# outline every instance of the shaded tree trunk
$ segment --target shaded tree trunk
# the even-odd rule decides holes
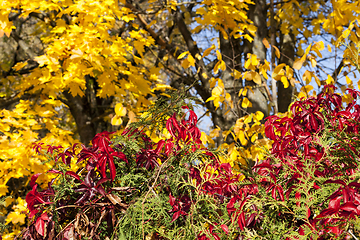
[[[85,95],[81,97],[79,96],[73,96],[68,92],[63,93],[66,99],[66,104],[69,108],[71,113],[74,118],[77,127],[77,131],[80,137],[81,142],[88,146],[94,136],[98,133],[107,130],[111,131],[109,123],[103,121],[103,117],[109,114],[109,108],[112,112],[110,105],[113,99],[111,98],[103,99],[96,96],[96,91],[98,87],[96,80],[88,76],[85,76],[87,88],[86,87]]]
[[[91,112],[91,110],[90,105],[85,96],[82,97],[78,96],[72,96],[69,92],[65,92],[63,93],[67,100],[67,105],[69,108],[72,115],[73,116],[77,126],[77,131],[80,137],[80,141],[86,145],[88,145],[93,137],[94,137],[96,133],[94,123],[92,123]]]
[[[266,0],[256,0],[254,5],[250,5],[249,10],[249,18],[253,21],[255,26],[257,27],[257,31],[253,41],[251,44],[251,52],[257,56],[262,63],[266,58],[266,49],[262,41],[263,39],[267,37],[267,9]],[[246,81],[245,85],[252,87],[253,91],[248,91],[248,100],[252,103],[252,107],[247,109],[248,113],[253,113],[257,111],[262,111],[266,118],[269,114],[268,105],[268,98],[265,87],[263,85],[259,85],[252,81]],[[262,82],[266,84],[266,80],[262,77]]]
[[[280,49],[282,54],[279,60],[279,64],[284,63],[290,66],[293,66],[293,64],[295,56],[295,36],[291,33],[287,34],[281,35],[280,42]],[[292,99],[294,88],[291,84],[286,89],[284,86],[282,82],[278,80],[277,84],[278,92],[278,108],[279,112],[283,112],[282,113],[287,111],[289,106],[292,101]]]

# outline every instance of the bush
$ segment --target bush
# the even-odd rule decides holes
[[[44,190],[39,191],[36,181],[39,174],[34,175],[30,183],[32,189],[26,197],[31,219],[28,228],[22,232],[22,239],[202,239],[247,239],[251,238],[282,239],[346,239],[360,233],[357,221],[360,213],[359,153],[360,147],[359,130],[360,106],[356,101],[360,93],[354,90],[348,90],[352,98],[346,105],[340,95],[334,93],[334,87],[328,85],[319,96],[295,102],[286,117],[270,116],[265,123],[266,136],[274,142],[267,159],[240,173],[231,168],[231,164],[219,161],[220,154],[204,147],[201,143],[196,114],[187,108],[181,115],[175,113],[165,121],[169,137],[157,142],[152,141],[144,132],[144,126],[128,128],[120,136],[106,132],[98,134],[92,141],[92,147],[78,146],[62,151],[60,147],[49,146],[44,150],[40,144],[33,148],[39,153],[47,153],[58,161],[56,166],[46,174],[57,174]],[[70,170],[72,158],[86,166],[76,173]]]

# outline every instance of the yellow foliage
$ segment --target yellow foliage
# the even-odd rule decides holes
[[[73,134],[75,127],[66,107],[60,100],[64,100],[64,92],[68,92],[73,96],[84,96],[87,87],[84,75],[96,79],[99,89],[96,96],[101,98],[114,97],[118,103],[114,106],[115,116],[112,111],[105,117],[114,125],[121,125],[125,118],[134,123],[137,117],[151,102],[148,96],[153,96],[155,90],[163,90],[168,89],[161,79],[168,80],[168,76],[162,77],[163,64],[155,65],[148,59],[160,57],[160,55],[146,56],[145,48],[153,50],[154,46],[164,49],[167,43],[160,46],[156,37],[147,31],[159,21],[163,21],[167,27],[176,26],[176,22],[169,13],[186,9],[182,2],[169,1],[164,8],[155,13],[151,6],[157,1],[149,1],[149,7],[145,11],[152,17],[149,24],[145,28],[137,17],[140,11],[135,11],[126,5],[126,1],[103,0],[59,1],[33,0],[3,0],[0,15],[0,37],[4,35],[9,37],[12,30],[16,28],[9,18],[9,14],[20,13],[24,20],[32,13],[50,13],[44,22],[36,26],[42,31],[41,40],[44,44],[43,55],[33,58],[40,65],[24,77],[8,77],[4,81],[13,87],[12,91],[20,97],[33,94],[39,97],[34,101],[22,100],[11,110],[4,109],[0,110],[0,157],[3,161],[0,170],[0,197],[11,194],[6,184],[12,178],[28,177],[32,174],[46,171],[51,167],[51,163],[44,163],[44,159],[35,156],[31,149],[34,143],[41,142],[67,147],[74,143],[77,136]],[[329,14],[319,12],[321,5],[316,0],[306,1],[292,0],[276,5],[277,13],[275,19],[282,33],[287,34],[291,31],[297,37],[302,33],[306,38],[320,34],[328,33],[336,37],[327,48],[329,53],[349,40],[347,48],[342,57],[345,65],[359,66],[359,55],[356,48],[360,48],[359,16],[360,12],[358,1],[339,0],[330,2]],[[233,1],[223,0],[202,0],[196,4],[195,26],[190,32],[197,33],[207,28],[219,32],[224,39],[239,39],[252,41],[257,29],[248,16],[249,6],[254,3],[250,0]],[[222,55],[219,45],[211,43],[196,54],[179,47],[159,60],[170,61],[172,57],[179,63],[180,72],[192,71],[206,57],[216,64],[207,72],[217,74],[232,69],[231,75],[238,81],[251,81],[261,86],[270,75],[270,63],[253,54],[249,54],[243,63],[244,71],[234,69],[226,65],[227,59]],[[209,135],[202,133],[201,138],[203,144],[214,144],[213,138],[223,135],[233,136],[236,144],[220,146],[228,150],[228,158],[223,160],[238,164],[247,165],[247,159],[263,159],[262,149],[271,147],[264,137],[264,129],[260,122],[264,116],[260,111],[240,117],[232,128],[224,132],[218,127],[212,130]],[[325,48],[323,41],[308,43],[307,39],[295,46],[300,57],[294,61],[293,66],[278,64],[271,74],[272,78],[283,83],[284,87],[295,86],[294,71],[304,68],[318,68]],[[231,96],[221,78],[209,76],[203,72],[200,76],[209,80],[211,95],[205,102],[213,101],[215,108],[234,108]],[[302,78],[303,84],[298,94],[299,98],[308,97],[314,85],[334,84],[337,80],[328,75],[327,79],[320,80],[313,70],[304,69]],[[23,200],[16,198],[16,204],[6,218],[7,223],[23,224]],[[240,87],[238,94],[242,108],[250,108],[252,104],[247,97],[249,88],[246,84]],[[146,132],[155,141],[169,136],[166,131],[158,134]],[[307,15],[317,16],[311,22],[312,28],[307,29],[303,17]],[[13,67],[14,72],[25,69],[29,62],[23,61]],[[131,23],[131,28],[125,34],[119,35],[114,29],[127,28]],[[272,46],[275,50],[275,54],[278,59],[283,56],[277,46]],[[191,19],[192,15],[186,12],[184,21],[188,23]],[[346,75],[346,84],[351,87],[354,82]],[[270,48],[268,40],[263,38],[262,42],[266,48]],[[48,180],[49,176],[43,175],[39,180]],[[65,16],[71,16],[71,21],[67,24]],[[64,122],[60,113],[68,114],[64,117],[68,122]],[[346,101],[348,96],[342,96]],[[7,96],[5,92],[0,96]]]

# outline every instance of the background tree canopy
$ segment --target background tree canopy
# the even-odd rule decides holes
[[[4,0],[0,8],[0,107],[0,157],[2,164],[0,171],[0,195],[5,197],[2,209],[3,221],[12,226],[9,237],[17,232],[25,221],[23,198],[27,190],[26,185],[31,174],[45,171],[53,164],[33,155],[32,147],[37,141],[47,144],[67,146],[79,141],[87,145],[98,132],[120,130],[140,116],[145,116],[148,108],[155,99],[169,97],[169,91],[187,91],[188,96],[197,97],[196,101],[191,101],[194,107],[202,108],[211,120],[213,127],[209,134],[202,133],[202,143],[225,149],[232,165],[240,164],[245,165],[252,159],[261,158],[258,149],[269,144],[263,136],[264,128],[261,120],[273,113],[285,113],[294,99],[314,95],[321,86],[327,84],[337,84],[344,92],[347,87],[354,88],[356,76],[354,69],[359,68],[360,2],[344,0],[303,0],[268,1],[262,0],[168,1],[159,0],[129,1],[64,0],[56,1],[34,0],[30,1]],[[149,135],[155,140],[160,137],[149,130]],[[350,98],[344,93],[343,100]]]

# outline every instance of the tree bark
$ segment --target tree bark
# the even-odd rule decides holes
[[[67,100],[67,105],[76,123],[77,129],[77,131],[80,137],[80,140],[83,144],[88,145],[93,137],[95,136],[96,132],[94,123],[92,122],[91,113],[91,108],[89,103],[87,100],[86,96],[81,97],[77,95],[77,96],[73,97],[71,93],[67,92],[63,92],[63,93]]]
[[[295,54],[295,37],[293,34],[289,33],[290,34],[281,34],[280,43],[280,50],[282,54],[279,60],[279,64],[284,63],[292,67],[293,65]],[[287,111],[290,104],[291,105],[294,88],[291,84],[286,88],[285,88],[283,83],[280,81],[277,82],[278,94],[278,110],[283,113]]]
[[[250,5],[249,10],[249,17],[254,23],[257,28],[256,34],[253,40],[251,49],[253,54],[255,54],[260,60],[262,63],[266,58],[266,49],[263,43],[263,39],[267,37],[267,9],[266,0],[256,0],[254,5]],[[268,98],[265,87],[264,88],[263,84],[259,85],[252,81],[246,81],[244,85],[252,87],[252,91],[248,91],[248,100],[252,103],[252,107],[251,107],[246,110],[250,113],[253,113],[257,111],[261,111],[266,117],[269,115],[268,104]],[[262,77],[262,82],[266,84],[266,80]]]

